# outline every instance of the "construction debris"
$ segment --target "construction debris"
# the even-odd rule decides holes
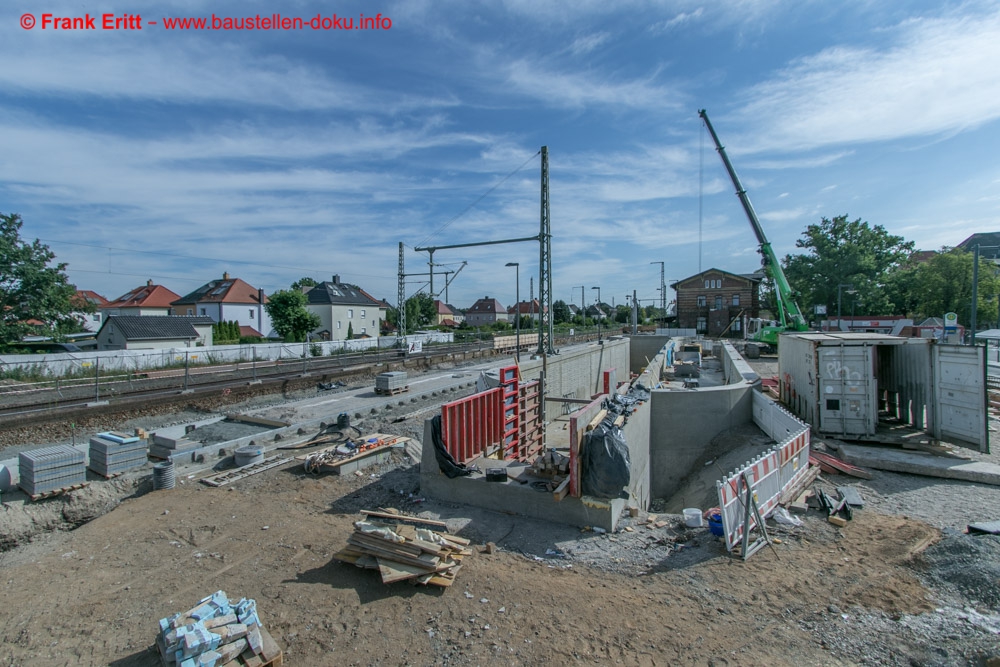
[[[376,433],[353,440],[342,440],[340,444],[322,449],[307,455],[299,456],[296,460],[302,460],[306,472],[317,474],[324,471],[343,472],[352,472],[353,470],[341,470],[346,464],[358,462],[380,452],[387,452],[392,446],[403,445],[412,439],[407,437]]]
[[[201,600],[193,609],[159,620],[160,630],[156,642],[164,667],[281,667],[283,660],[282,651],[259,621],[255,600],[244,598],[232,605],[225,592],[221,590]]]
[[[354,522],[355,530],[348,540],[348,546],[335,554],[334,558],[363,568],[379,570],[383,583],[392,583],[407,580],[420,584],[446,587],[451,586],[461,566],[461,559],[473,553],[467,549],[470,540],[418,526],[426,521],[416,517],[363,510],[368,520]]]
[[[288,460],[279,455],[276,455],[271,457],[265,458],[258,462],[249,464],[229,471],[201,479],[204,484],[215,487],[223,486],[286,463]]]

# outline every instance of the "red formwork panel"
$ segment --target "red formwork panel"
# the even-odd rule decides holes
[[[519,376],[518,366],[507,366],[500,369],[500,388],[502,392],[503,422],[502,445],[502,456],[504,460],[518,460],[520,433],[520,408],[518,398]]]
[[[502,443],[504,430],[503,387],[498,387],[449,403],[442,405],[442,436],[447,450],[458,463],[468,463],[482,455],[490,453]]]

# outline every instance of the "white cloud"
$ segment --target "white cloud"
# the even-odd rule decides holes
[[[537,62],[518,60],[509,65],[506,72],[506,84],[512,87],[513,91],[536,99],[549,106],[558,107],[581,108],[596,104],[619,108],[648,109],[654,108],[675,110],[683,104],[686,96],[674,89],[655,82],[658,71],[643,79],[627,79],[601,72],[565,72],[555,71]]]
[[[780,149],[803,150],[825,145],[889,140],[902,137],[954,132],[984,124],[1000,117],[1000,79],[995,71],[1000,58],[1000,13],[911,19],[886,32],[896,37],[888,48],[841,46],[827,49],[796,61],[769,81],[751,87],[745,94],[747,100],[738,116],[751,126],[760,128],[744,146],[744,150]]]
[[[697,20],[701,18],[704,12],[704,7],[699,7],[691,12],[682,12],[669,19],[655,23],[650,26],[650,30],[654,33],[661,33],[668,32],[680,26]]]

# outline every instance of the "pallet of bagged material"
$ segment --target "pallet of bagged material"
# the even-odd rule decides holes
[[[235,603],[231,602],[222,590],[204,599],[191,610],[159,620],[160,631],[155,640],[164,666],[188,665],[220,667],[280,667],[284,661],[282,651],[261,623],[254,600],[244,598]]]

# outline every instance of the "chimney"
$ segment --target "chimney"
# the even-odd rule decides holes
[[[223,280],[229,280],[230,278],[228,272],[224,272],[223,276]]]
[[[153,282],[151,279],[147,279],[147,286],[153,286]]]
[[[336,285],[340,285],[340,278],[339,274],[334,274],[332,277],[332,283]]]
[[[259,304],[263,304],[264,293],[262,288],[258,288],[258,302]]]

